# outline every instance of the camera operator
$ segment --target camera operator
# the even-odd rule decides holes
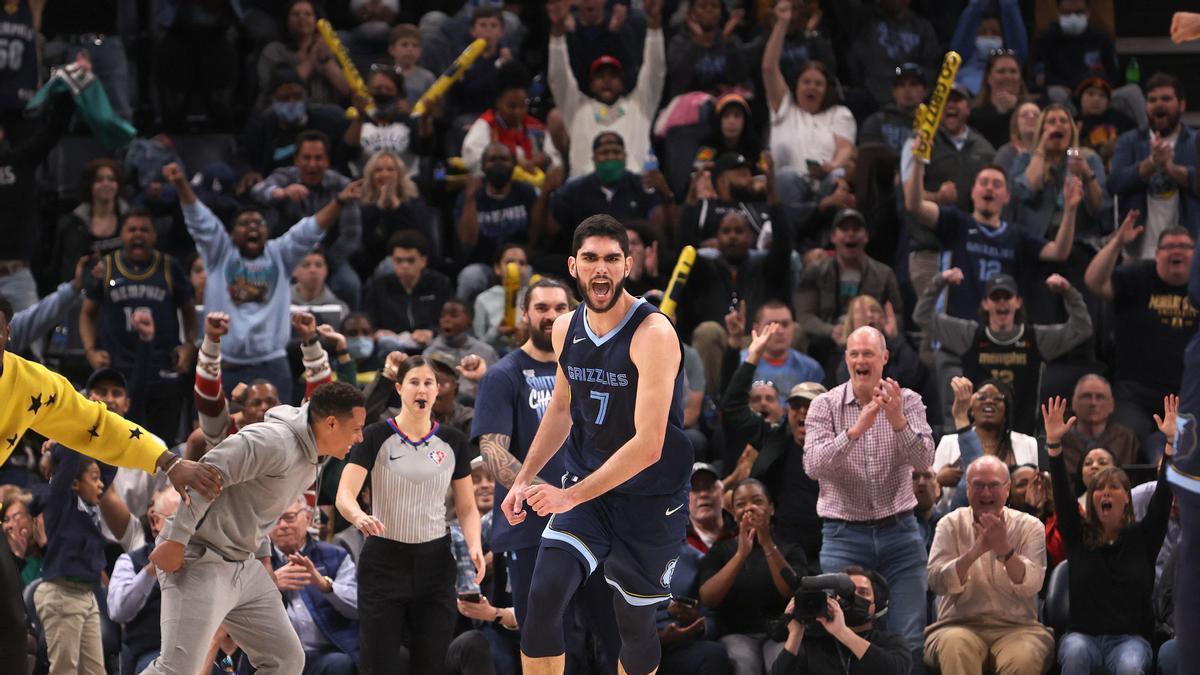
[[[817,616],[815,620],[820,625],[806,628],[805,623],[794,618],[795,597],[787,607],[787,614],[793,617],[787,624],[787,637],[784,647],[770,670],[771,675],[825,674],[830,673],[884,675],[906,675],[911,669],[912,657],[905,640],[900,634],[874,629],[873,622],[877,612],[886,611],[888,587],[882,576],[853,565],[843,570],[854,584],[856,599],[845,608],[834,598],[828,598],[826,616]]]

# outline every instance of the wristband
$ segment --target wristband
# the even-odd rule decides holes
[[[163,471],[168,477],[171,471],[184,461],[183,460],[182,457],[176,456],[168,465],[167,465]]]
[[[335,350],[334,354],[335,358],[339,358],[345,355],[349,355],[349,350],[344,348]]]
[[[1059,442],[1053,442],[1055,443],[1048,442],[1044,445],[1048,449],[1056,449],[1061,448],[1062,444],[1060,440]]]
[[[1014,556],[1016,552],[1015,547],[1012,547],[1005,555],[1001,556],[997,556],[1000,561],[1005,564]]]
[[[495,626],[503,626],[503,611],[497,608],[495,617],[492,622]]]

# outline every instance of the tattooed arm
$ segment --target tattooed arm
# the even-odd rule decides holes
[[[496,433],[488,433],[480,436],[479,441],[480,451],[484,461],[484,465],[494,481],[507,489],[511,488],[516,477],[522,467],[522,463],[508,450],[512,439],[509,435]],[[532,484],[539,484],[546,483],[542,479],[535,477]]]

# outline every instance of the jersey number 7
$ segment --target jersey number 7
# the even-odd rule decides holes
[[[595,424],[602,425],[606,416],[609,400],[611,395],[610,393],[593,390],[590,393],[590,398],[600,401],[600,408],[595,420]]]

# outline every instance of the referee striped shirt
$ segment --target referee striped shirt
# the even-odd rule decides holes
[[[346,461],[366,468],[370,474],[371,496],[371,512],[384,526],[384,537],[398,542],[416,544],[434,540],[447,535],[445,499],[451,480],[468,477],[470,473],[469,447],[465,436],[456,429],[435,423],[428,435],[420,438],[408,438],[396,426],[394,420],[389,419],[366,426],[363,433],[364,441],[351,449]]]

